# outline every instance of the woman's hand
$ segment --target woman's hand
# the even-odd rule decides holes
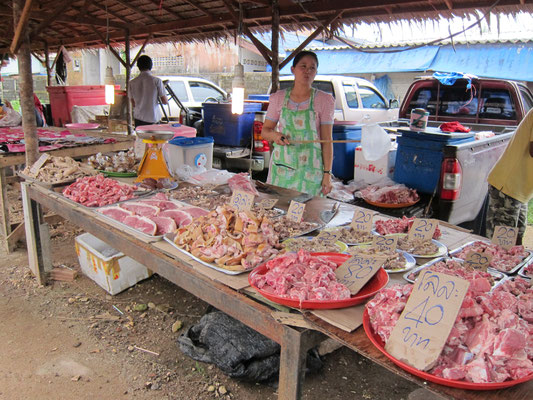
[[[290,143],[288,137],[284,135],[280,132],[274,132],[276,135],[274,142],[279,145],[285,146],[286,145],[290,145]]]
[[[321,190],[324,195],[326,195],[330,193],[332,189],[331,179],[331,175],[329,173],[325,173],[323,174],[322,185],[322,190]]]

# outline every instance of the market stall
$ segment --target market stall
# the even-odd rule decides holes
[[[430,390],[450,398],[474,399],[481,398],[500,398],[504,395],[514,398],[526,398],[533,388],[530,374],[524,378],[507,380],[502,387],[511,386],[503,392],[499,390],[479,391],[490,387],[478,383],[475,390],[457,389],[454,385],[429,383],[397,366],[373,344],[363,328],[365,304],[350,303],[339,309],[306,309],[306,300],[292,306],[289,312],[280,313],[275,304],[267,302],[264,295],[279,303],[275,294],[265,292],[251,276],[261,273],[262,263],[250,276],[244,263],[218,263],[202,258],[205,254],[186,251],[175,246],[180,243],[176,238],[158,234],[155,230],[150,233],[137,232],[95,208],[86,207],[76,203],[62,194],[33,183],[23,183],[23,192],[30,264],[39,279],[44,281],[46,271],[50,264],[48,231],[44,228],[39,212],[41,205],[53,211],[129,256],[138,262],[217,308],[248,325],[281,345],[281,357],[279,399],[298,399],[302,373],[301,367],[307,349],[323,337],[318,331],[334,339],[403,377],[424,386]],[[349,223],[358,209],[348,204],[342,204],[334,215],[324,215],[324,211],[331,210],[335,202],[324,198],[313,198],[305,203],[305,222],[317,224],[318,236],[339,225]],[[268,185],[262,186],[255,205],[264,204],[267,199],[277,199],[275,207],[291,214],[291,201],[301,195],[294,191]],[[438,243],[448,249],[455,249],[478,238],[463,230],[441,223]],[[175,190],[164,193],[134,199],[135,210],[144,207],[146,211],[155,204],[169,210]],[[388,274],[380,268],[386,278],[369,281],[368,285],[377,285],[380,289],[390,281],[389,285],[406,281],[393,271]],[[188,197],[192,204],[214,202],[213,198],[200,196],[198,191]],[[424,264],[435,257],[433,253],[428,256],[423,254],[416,258],[416,265]],[[133,212],[133,207],[111,205],[103,207],[110,209]],[[180,239],[187,236],[187,226],[195,224],[190,221],[177,231]],[[225,188],[216,197],[232,202],[230,192]],[[188,195],[182,186],[179,198],[183,201]],[[228,213],[229,209],[219,208],[217,212]],[[206,214],[192,219],[199,222]],[[374,292],[362,301],[373,298]],[[339,254],[344,260],[350,256]],[[212,189],[203,189],[203,195]],[[308,328],[298,328],[290,325],[304,326]],[[387,219],[383,215],[375,219]],[[280,303],[287,305],[286,298]],[[197,207],[189,203],[188,208]]]
[[[71,132],[64,128],[49,127],[38,131],[41,151],[45,151],[53,156],[68,156],[74,158],[85,157],[99,153],[126,150],[134,145],[134,137],[93,131],[76,130]],[[3,248],[8,251],[12,251],[17,241],[24,235],[24,224],[13,227],[9,220],[9,206],[7,196],[7,186],[9,182],[7,177],[6,170],[26,163],[25,148],[23,142],[24,135],[20,126],[11,128],[1,128],[1,144],[5,148],[0,154],[0,182],[2,189],[0,200],[0,235]]]

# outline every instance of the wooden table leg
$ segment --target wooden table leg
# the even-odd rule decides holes
[[[40,204],[30,198],[27,189],[30,184],[22,183],[21,190],[24,213],[24,217],[29,263],[30,268],[36,277],[37,281],[43,286],[46,282],[45,272],[51,270],[52,265],[51,261],[50,240],[50,236],[48,226],[44,221]]]
[[[0,226],[1,244],[2,250],[8,253],[13,250],[9,244],[8,238],[11,232],[11,227],[9,219],[9,206],[7,194],[7,184],[5,172],[5,168],[0,166],[0,182],[1,188],[0,203]]]
[[[302,337],[299,331],[289,327],[284,327],[283,339],[281,344],[280,365],[278,395],[278,400],[295,400],[300,398],[301,394],[301,388],[304,376],[304,370],[307,352],[302,343]]]

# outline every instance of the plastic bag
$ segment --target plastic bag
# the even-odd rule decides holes
[[[251,382],[269,382],[277,380],[279,372],[280,352],[280,346],[276,343],[219,310],[203,316],[197,325],[192,326],[183,335],[178,338],[178,344],[182,352],[193,359],[203,362],[213,363],[223,372],[231,377]],[[307,371],[318,371],[323,364],[316,351],[309,350],[307,360]]]
[[[22,121],[22,117],[20,113],[9,107],[5,106],[2,107],[3,111],[3,115],[0,119],[0,126],[17,126],[21,125]]]
[[[386,131],[380,126],[376,124],[367,124],[362,127],[361,145],[363,154],[366,160],[371,161],[376,161],[382,157],[390,150],[391,144],[390,138]]]
[[[191,174],[187,179],[183,179],[186,181],[193,184],[202,186],[207,185],[214,185],[214,186],[226,184],[230,178],[236,175],[226,170],[211,169],[204,172],[199,173],[195,174]],[[192,172],[192,167],[188,166],[190,167]]]

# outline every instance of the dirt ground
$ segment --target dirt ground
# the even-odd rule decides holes
[[[11,255],[1,254],[0,269],[0,388],[0,399],[113,399],[277,399],[275,388],[260,384],[242,383],[227,377],[214,366],[194,361],[180,352],[176,341],[181,332],[198,321],[207,309],[207,305],[175,285],[156,275],[115,296],[111,296],[80,272],[73,240],[81,231],[67,223],[59,223],[52,228],[53,266],[63,265],[79,270],[78,278],[72,282],[51,282],[46,286],[39,286],[29,271],[26,251],[23,244]],[[434,399],[430,393],[374,364],[344,347],[323,357],[324,367],[320,372],[307,376],[303,388],[303,399]],[[20,211],[15,206],[12,212],[13,221],[21,217]],[[179,320],[183,327],[175,333],[171,327]],[[145,311],[135,311],[136,306],[142,304],[149,306]],[[11,200],[18,199],[18,192],[10,191]]]

